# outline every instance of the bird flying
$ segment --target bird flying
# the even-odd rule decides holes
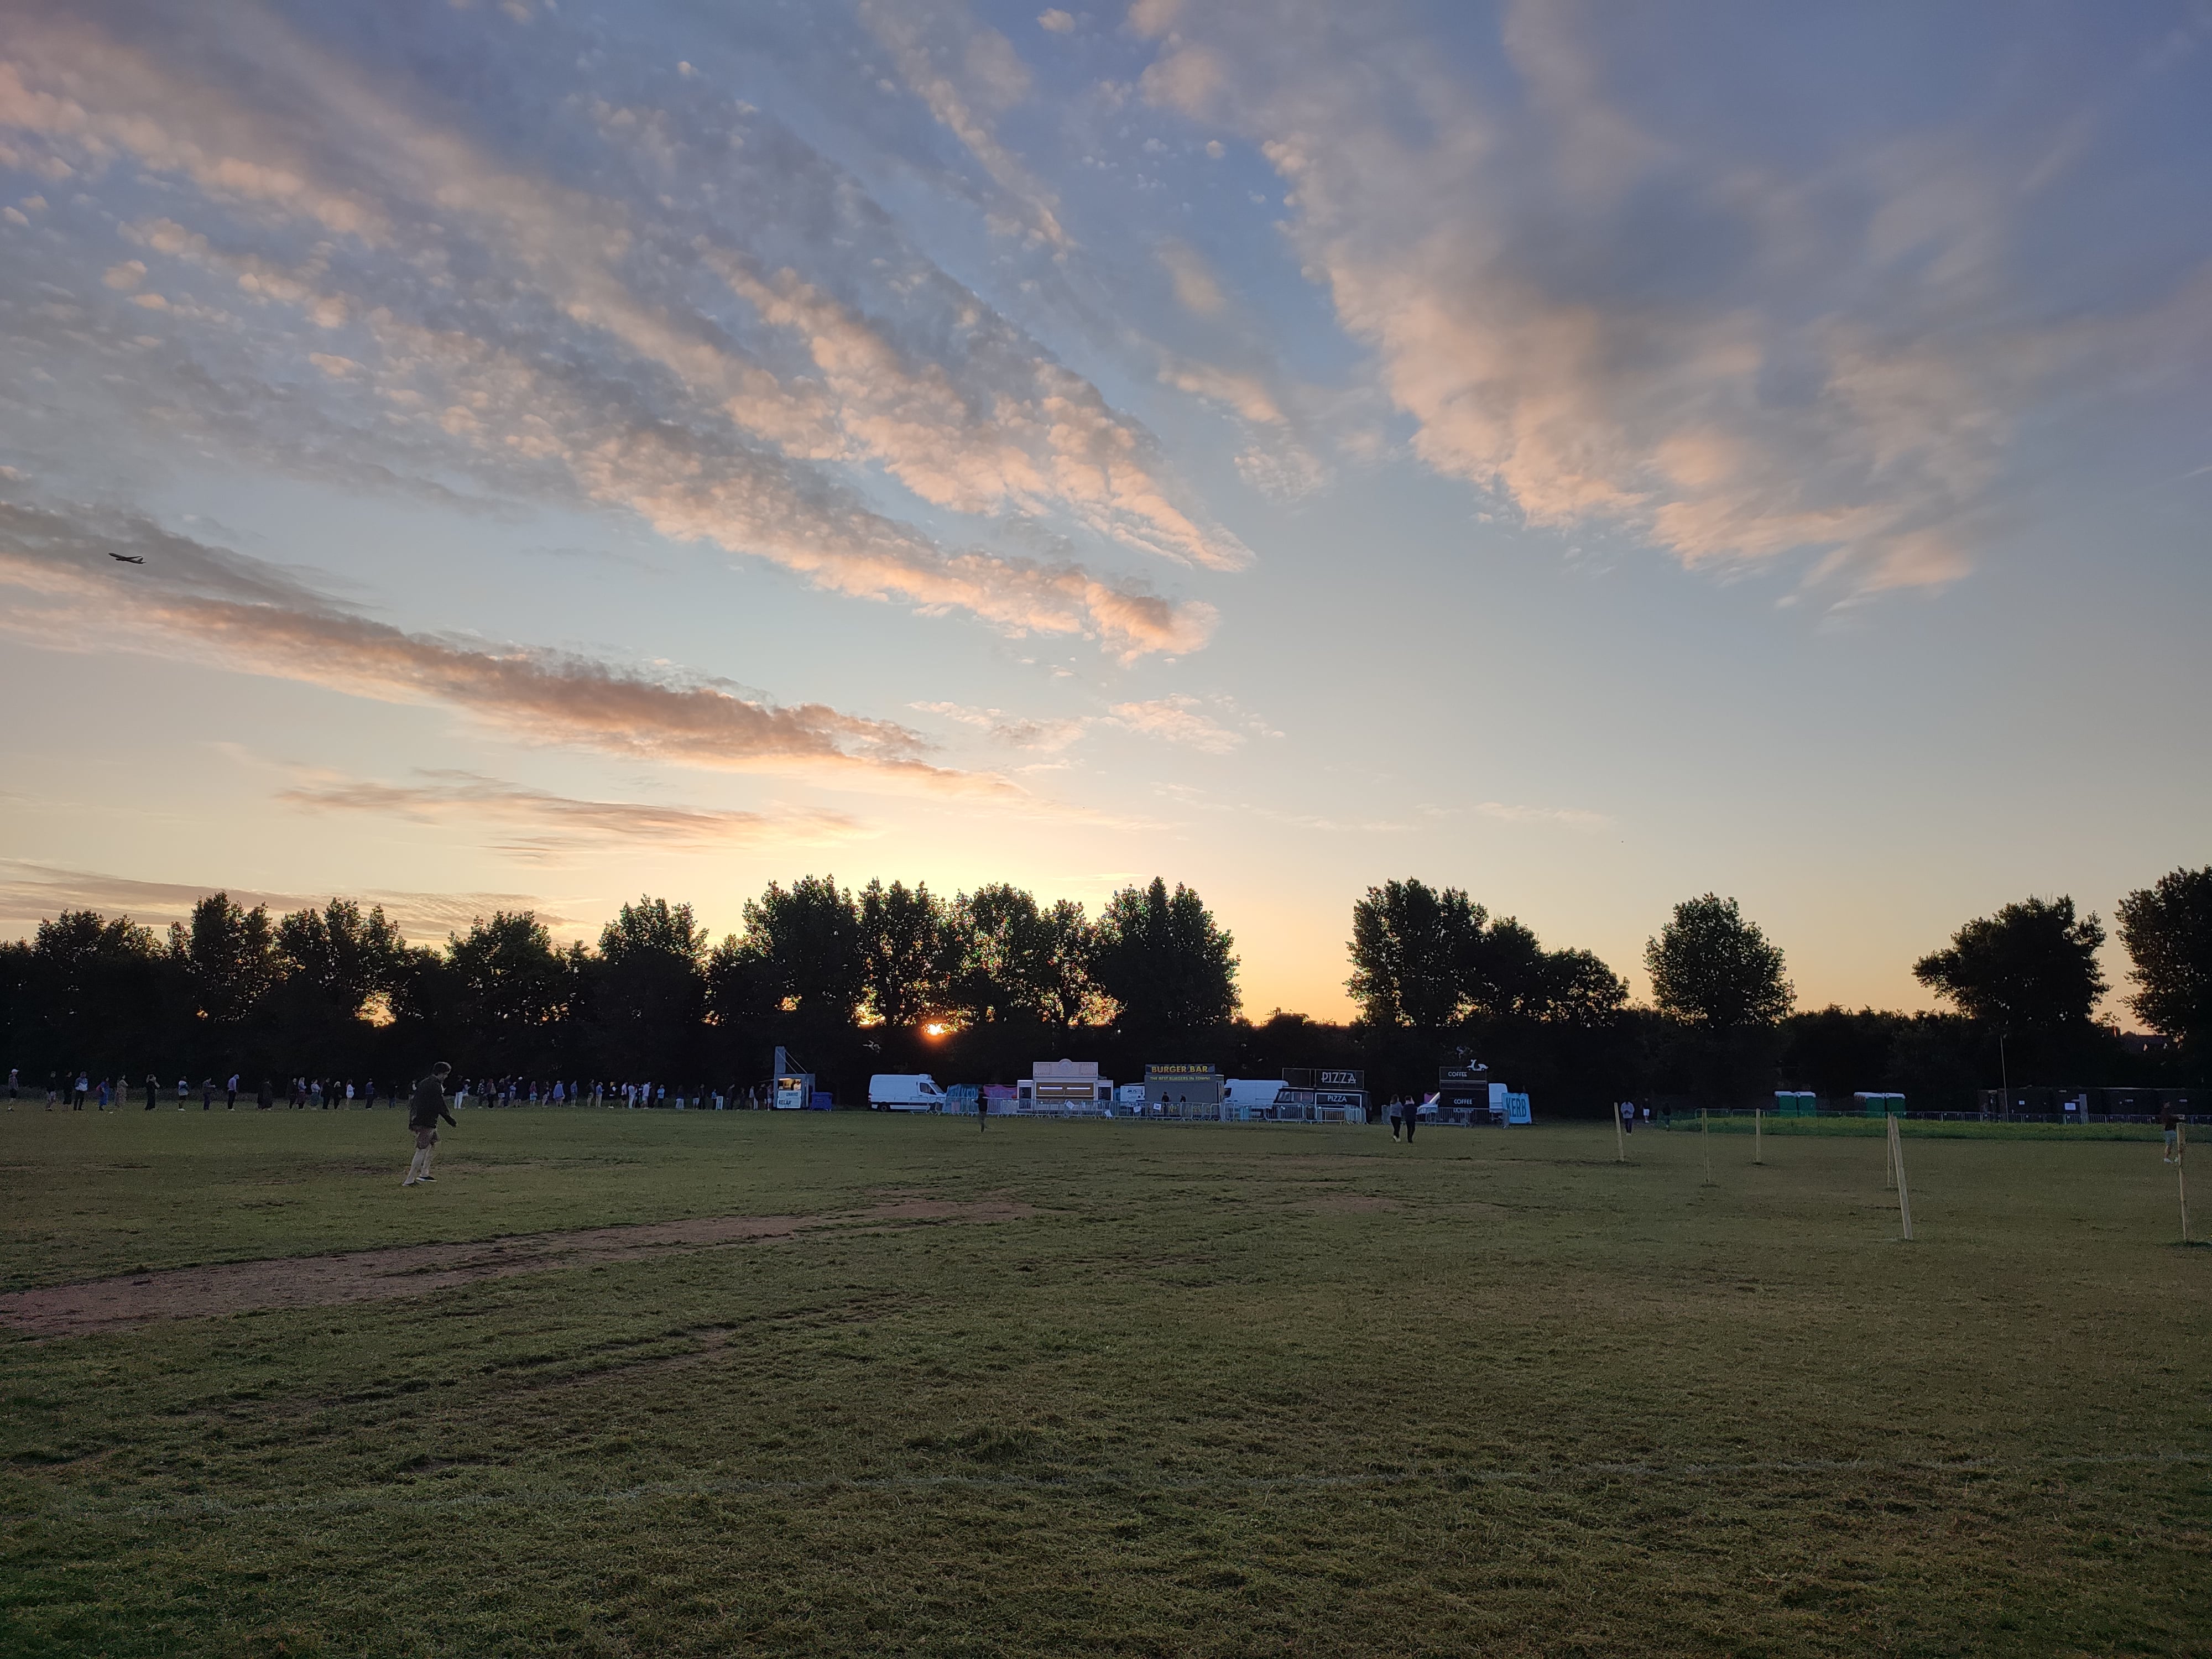
[[[132,556],[116,552],[110,550],[107,556],[118,562],[136,565],[143,565],[145,562],[143,556]]]

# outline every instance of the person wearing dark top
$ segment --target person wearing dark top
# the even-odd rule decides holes
[[[441,1118],[448,1125],[459,1127],[447,1103],[442,1085],[451,1068],[441,1061],[415,1085],[409,1109],[409,1127],[414,1136],[416,1149],[410,1169],[403,1187],[434,1180],[429,1173],[432,1152],[439,1137],[436,1125]]]
[[[2162,1161],[2170,1164],[2176,1162],[2178,1152],[2179,1114],[2170,1098],[2163,1106],[2160,1120],[2164,1135],[2165,1154]]]
[[[274,1098],[272,1081],[264,1077],[259,1089],[257,1100],[257,1109],[265,1111],[272,1109]]]

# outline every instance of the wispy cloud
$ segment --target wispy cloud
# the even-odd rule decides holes
[[[860,15],[878,40],[892,52],[901,77],[939,122],[955,136],[998,185],[1020,206],[1032,235],[1055,247],[1066,247],[1071,241],[1058,221],[1056,196],[1000,142],[992,118],[1024,100],[1030,89],[1029,71],[1006,37],[975,19],[963,0],[860,0]]]
[[[1113,704],[1110,713],[1116,722],[1133,732],[1212,753],[1225,753],[1243,745],[1244,736],[1223,726],[1200,711],[1197,699],[1181,694],[1149,701]]]
[[[757,846],[815,846],[866,836],[868,828],[846,814],[819,809],[786,809],[764,812],[637,802],[576,799],[539,791],[461,770],[424,770],[407,783],[328,776],[301,782],[277,793],[279,802],[314,812],[352,814],[459,828],[488,836],[487,846],[530,862],[553,862],[580,855],[657,848],[689,852]]]
[[[536,909],[540,920],[557,930],[578,926],[576,919],[550,910],[532,895],[499,892],[439,893],[383,891],[287,892],[199,884],[148,881],[11,860],[0,860],[0,933],[16,938],[29,935],[40,920],[52,918],[66,909],[95,909],[111,916],[126,915],[143,924],[159,927],[187,919],[194,904],[214,891],[222,890],[245,906],[265,905],[277,914],[321,905],[333,896],[349,896],[381,907],[403,933],[416,942],[437,941],[448,933],[465,929],[474,919],[500,910]]]
[[[276,566],[173,533],[136,515],[88,508],[70,512],[0,501],[0,581],[25,598],[0,612],[0,628],[51,644],[76,635],[211,661],[234,671],[282,677],[377,700],[440,703],[522,738],[706,768],[783,771],[963,791],[1017,793],[1004,780],[930,766],[918,758],[923,741],[906,726],[848,714],[821,703],[778,707],[736,695],[720,684],[659,678],[577,654],[410,632],[344,609]],[[106,556],[118,552],[144,558],[143,566],[118,566]],[[99,627],[57,627],[66,620]]]
[[[1474,815],[1496,821],[1512,823],[1546,824],[1579,829],[1598,828],[1608,825],[1613,821],[1607,814],[1583,809],[1555,807],[1486,800],[1465,809]]]
[[[1109,714],[1114,723],[1139,734],[1216,754],[1224,754],[1242,747],[1251,735],[1279,737],[1283,735],[1236,708],[1232,700],[1218,696],[1210,699],[1211,706],[1230,714],[1238,725],[1230,726],[1206,711],[1209,702],[1188,694],[1173,694],[1158,699],[1113,704]]]
[[[572,179],[515,166],[389,82],[363,72],[264,13],[197,12],[191,52],[148,50],[161,25],[144,8],[118,1],[69,9],[32,3],[0,17],[0,132],[28,159],[143,196],[111,176],[125,161],[163,184],[160,214],[129,219],[131,258],[112,263],[112,334],[134,340],[152,303],[200,357],[187,393],[148,411],[171,426],[220,423],[264,455],[319,471],[338,463],[441,489],[456,476],[541,501],[551,483],[587,502],[633,511],[664,534],[776,562],[834,592],[972,615],[1007,630],[1089,635],[1121,656],[1201,647],[1214,625],[1210,605],[1158,596],[1142,579],[1092,568],[1068,537],[1218,570],[1250,559],[1176,481],[1148,431],[902,240],[854,179],[760,112],[685,80],[671,88],[619,59],[580,81],[576,54],[606,55],[550,14],[494,48],[518,55],[508,125],[555,124],[542,155],[593,150]],[[869,498],[880,475],[929,506],[975,519],[979,542],[1008,525],[1067,550],[1047,559],[941,538]],[[968,48],[957,78],[1012,94],[1020,65],[1000,36],[964,23]],[[415,26],[460,37],[500,27],[497,16],[425,12]],[[64,362],[86,347],[82,326],[50,328],[45,344]],[[889,9],[877,21],[895,37],[908,26]]]
[[[917,702],[908,706],[985,732],[994,742],[1013,747],[1058,754],[1097,728],[1116,729],[1214,754],[1224,754],[1242,747],[1252,736],[1279,737],[1283,734],[1238,708],[1232,698],[1218,694],[1207,699],[1177,692],[1160,698],[1115,703],[1102,714],[1040,719],[1016,716],[999,708],[973,707],[946,702]]]
[[[1019,749],[1057,752],[1068,747],[1082,737],[1091,723],[1085,718],[1037,719],[1012,715],[995,708],[975,708],[947,702],[918,702],[908,705],[917,711],[934,714],[986,732],[993,741]]]
[[[2021,222],[2049,139],[2016,155],[1966,135],[1911,134],[1808,164],[1717,151],[1709,130],[1685,142],[1630,105],[1631,73],[1601,11],[1557,0],[1520,0],[1506,9],[1499,44],[1522,95],[1502,98],[1459,72],[1394,8],[1323,8],[1274,0],[1182,8],[1151,0],[1130,21],[1160,43],[1141,86],[1152,104],[1255,141],[1289,186],[1286,233],[1347,332],[1370,348],[1382,386],[1413,427],[1413,452],[1438,471],[1469,480],[1531,524],[1621,526],[1696,567],[1737,568],[1797,551],[1814,578],[1855,592],[1949,582],[1968,568],[2024,410],[2053,392],[2119,380],[2205,341],[2212,316],[2181,291],[2134,302],[2140,314],[2185,306],[2120,352],[2112,317],[2087,325],[2077,295],[2035,287],[2051,233]]]

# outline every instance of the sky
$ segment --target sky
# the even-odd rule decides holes
[[[580,937],[641,892],[689,900],[719,937],[770,879],[1006,881],[1090,904],[1155,873],[1195,886],[1237,942],[1246,1009],[1343,1018],[1351,906],[1370,883],[1418,875],[1603,957],[1642,990],[1642,946],[1683,897],[1730,894],[1785,951],[1801,1005],[1929,1006],[1910,967],[1967,918],[2033,893],[2100,911],[2176,866],[2211,863],[2212,5],[1749,5],[1144,0],[1086,9],[896,1],[11,1],[0,10],[0,936],[77,904],[166,921],[216,886],[285,908],[343,892],[378,899],[418,941],[524,904]]]

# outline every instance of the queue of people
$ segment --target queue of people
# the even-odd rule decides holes
[[[517,1076],[464,1081],[453,1092],[457,1103],[475,1103],[483,1107],[544,1106],[632,1109],[763,1109],[772,1103],[765,1089],[733,1084],[718,1087],[706,1084],[675,1085],[659,1082],[534,1080]]]
[[[483,1108],[563,1106],[631,1109],[764,1109],[770,1103],[767,1090],[757,1086],[690,1085],[646,1082],[536,1080],[517,1075],[464,1079],[452,1092],[454,1104]],[[135,1085],[125,1074],[95,1079],[82,1071],[74,1074],[48,1073],[44,1088],[45,1109],[81,1111],[88,1105],[100,1112],[138,1103],[147,1112],[172,1101],[179,1110],[189,1110],[195,1099],[205,1112],[220,1095],[228,1110],[236,1110],[243,1090],[240,1074],[198,1082],[179,1076],[172,1087],[150,1073]],[[280,1087],[265,1077],[252,1095],[254,1109],[332,1110],[399,1107],[407,1099],[409,1085],[300,1073]],[[13,1110],[25,1090],[20,1070],[11,1068],[7,1076],[7,1109]]]

